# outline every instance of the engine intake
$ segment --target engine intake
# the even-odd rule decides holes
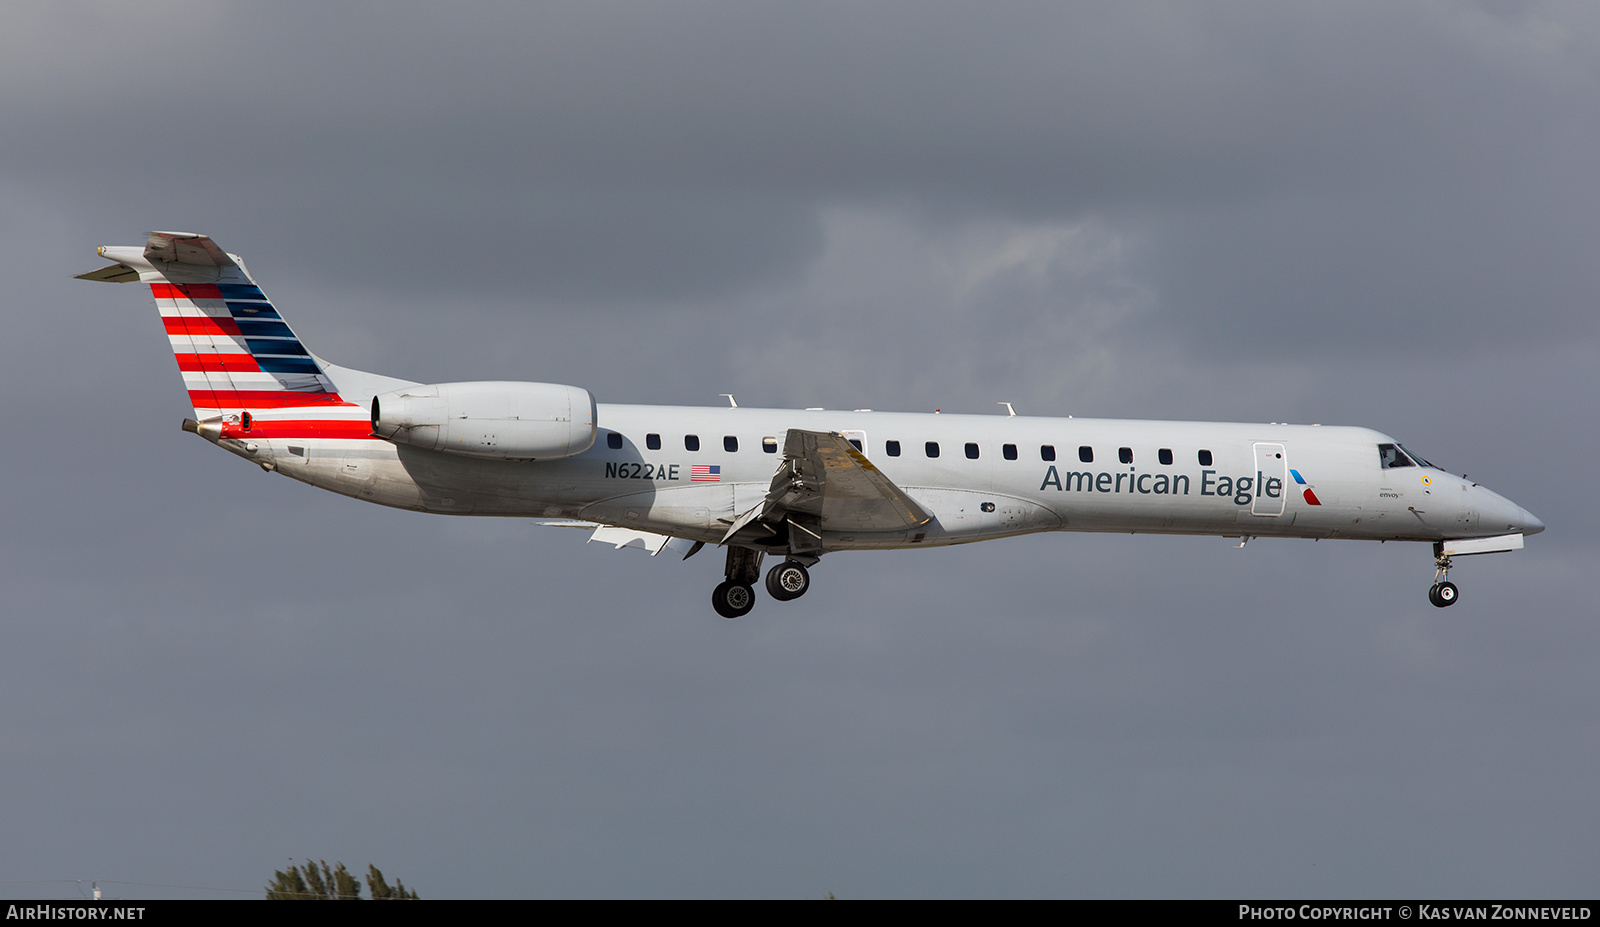
[[[394,443],[478,458],[517,460],[565,458],[582,453],[592,446],[597,435],[595,398],[586,390],[567,385],[506,381],[480,381],[408,387],[373,397],[370,416],[373,434]]]

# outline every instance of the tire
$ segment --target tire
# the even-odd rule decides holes
[[[788,601],[801,597],[809,588],[809,573],[801,563],[794,561],[786,561],[773,567],[768,573],[766,579],[766,589],[774,599],[780,601]]]
[[[732,619],[744,616],[752,610],[755,600],[754,590],[749,586],[729,581],[725,581],[717,586],[713,592],[712,603],[716,612],[724,618]]]
[[[1435,586],[1430,596],[1436,606],[1445,607],[1455,604],[1459,596],[1458,590],[1454,583],[1444,582]]]

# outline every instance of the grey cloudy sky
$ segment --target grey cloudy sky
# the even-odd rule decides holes
[[[1600,841],[1599,637],[1588,595],[1600,511],[1582,476],[1595,454],[1600,226],[1600,12],[1589,3],[621,4],[193,4],[14,3],[0,38],[0,259],[13,286],[0,353],[8,485],[0,543],[0,894],[75,896],[91,878],[122,897],[225,896],[308,854],[397,874],[428,896],[1593,896]],[[721,563],[599,550],[573,531],[384,511],[266,475],[177,430],[188,408],[147,292],[76,282],[100,244],[134,244],[151,228],[203,231],[242,256],[315,351],[339,363],[419,380],[536,379],[584,385],[603,401],[805,406],[987,412],[1009,399],[1025,414],[1354,423],[1381,429],[1523,504],[1551,526],[1521,553],[1460,562],[1461,604],[1443,613],[1426,602],[1432,559],[1424,546],[1054,534],[945,550],[828,557],[807,598],[727,623],[707,607]]]

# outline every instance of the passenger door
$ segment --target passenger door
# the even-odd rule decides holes
[[[1259,516],[1280,516],[1284,513],[1287,478],[1287,462],[1284,444],[1275,443],[1255,443],[1253,447],[1257,482],[1250,513]],[[1266,494],[1267,481],[1277,480],[1277,494],[1275,498]]]

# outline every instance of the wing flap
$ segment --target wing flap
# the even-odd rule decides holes
[[[789,522],[791,528],[820,539],[819,531],[882,532],[904,531],[926,524],[932,517],[888,478],[841,434],[790,429],[786,435],[783,461],[762,504],[740,515],[724,536],[723,543],[774,532],[766,526]]]

